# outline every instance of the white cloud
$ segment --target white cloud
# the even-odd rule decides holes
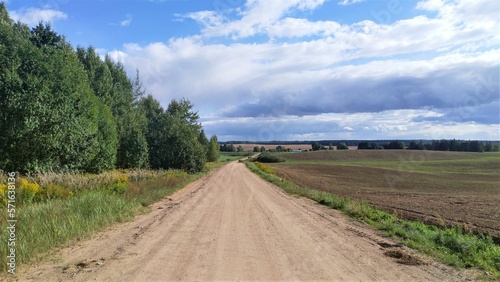
[[[124,26],[122,27],[128,26],[130,25],[132,21],[132,17],[131,15],[127,15],[125,20],[124,20],[120,22],[120,26]]]
[[[500,96],[499,89],[500,35],[495,31],[500,29],[497,13],[500,4],[496,1],[423,1],[418,3],[415,12],[421,14],[389,24],[382,24],[367,20],[349,25],[343,25],[334,21],[315,21],[293,17],[293,10],[314,10],[324,2],[303,0],[283,1],[249,0],[237,20],[231,20],[213,11],[203,11],[182,16],[197,21],[203,27],[201,33],[192,37],[172,39],[167,43],[158,42],[143,46],[132,43],[110,53],[112,57],[123,63],[132,76],[139,69],[148,90],[165,106],[172,99],[187,96],[199,107],[202,117],[212,117],[204,123],[211,132],[225,132],[226,140],[234,135],[265,139],[257,124],[269,124],[275,127],[285,124],[298,133],[290,136],[285,129],[275,134],[277,139],[299,139],[326,136],[343,136],[363,139],[362,135],[383,139],[384,134],[412,138],[472,138],[482,133],[487,139],[500,139],[498,129]],[[236,39],[257,35],[267,35],[270,41],[259,43],[208,44],[206,38],[230,36]],[[327,119],[317,128],[312,121]],[[287,42],[286,38],[294,38],[294,42]],[[240,126],[232,126],[232,120]]]
[[[341,0],[343,1],[339,1],[338,4],[341,5],[345,5],[343,6],[350,5],[361,2],[366,1],[364,0]]]
[[[209,26],[208,26],[202,30],[203,35],[208,37],[229,36],[235,39],[249,37],[253,36],[266,30],[284,16],[289,13],[295,10],[305,11],[306,10],[313,10],[324,3],[325,0],[291,0],[287,1],[275,0],[249,0],[246,4],[246,10],[241,12],[241,19],[231,22],[211,21]]]
[[[33,26],[37,24],[41,21],[46,22],[52,22],[58,20],[67,19],[68,15],[64,13],[65,12],[49,9],[27,8],[29,9],[23,9],[15,11],[10,11],[10,17],[16,21],[18,20],[29,25],[29,26]]]
[[[213,27],[220,26],[224,21],[224,17],[220,14],[214,11],[199,11],[201,12],[197,12],[189,13],[185,15],[175,15],[181,18],[188,18],[194,20],[204,27]]]

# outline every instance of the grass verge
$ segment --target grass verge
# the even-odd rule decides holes
[[[247,167],[262,178],[278,186],[288,193],[309,198],[321,204],[338,210],[351,217],[368,223],[372,226],[382,231],[387,235],[398,239],[402,244],[432,256],[444,263],[459,268],[480,268],[485,273],[481,278],[488,280],[500,280],[500,247],[494,243],[491,237],[463,233],[460,224],[453,228],[441,229],[437,227],[426,225],[420,222],[404,220],[392,214],[375,209],[365,203],[342,197],[327,192],[303,188],[277,175],[275,171],[267,165],[259,163],[247,162]]]
[[[24,264],[46,259],[48,253],[56,247],[65,245],[74,240],[79,240],[87,238],[113,224],[131,220],[138,214],[148,212],[147,206],[171,194],[210,171],[223,165],[222,163],[209,163],[204,173],[190,174],[180,171],[149,171],[145,173],[141,173],[142,177],[131,177],[127,178],[125,173],[121,173],[115,183],[102,188],[93,186],[86,189],[82,185],[72,192],[70,197],[44,200],[39,202],[20,202],[16,208],[16,221],[15,244],[16,268]],[[0,216],[0,227],[2,231],[0,235],[1,271],[7,273],[7,255],[11,247],[7,244],[10,234],[6,232],[8,224],[7,207],[3,207]],[[63,177],[59,175],[60,183],[73,183],[75,175]],[[89,175],[85,177],[91,179],[104,176]],[[138,172],[130,171],[128,175],[132,176]],[[75,176],[84,179],[83,175]]]

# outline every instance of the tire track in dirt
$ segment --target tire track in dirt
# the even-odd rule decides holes
[[[312,280],[335,281],[455,281],[474,280],[470,273],[456,270],[420,256],[372,230],[361,223],[350,220],[335,210],[319,205],[308,199],[292,197],[252,173],[241,163],[233,162],[213,172],[208,176],[189,185],[172,196],[153,205],[151,214],[138,216],[135,221],[117,225],[91,239],[60,251],[60,262],[32,266],[19,276],[20,281],[89,281],[174,281],[183,280],[196,281],[219,280]],[[405,265],[403,260],[414,262],[418,265]]]

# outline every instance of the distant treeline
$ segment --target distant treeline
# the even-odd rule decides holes
[[[399,149],[422,150],[449,151],[478,152],[487,152],[500,151],[500,146],[498,142],[484,141],[467,141],[452,139],[454,140],[441,140],[433,140],[429,142],[419,141],[409,141],[408,146],[402,141],[395,140],[383,145],[379,145],[373,142],[364,141],[358,144],[358,149]]]
[[[0,4],[0,169],[25,173],[50,170],[75,170],[95,173],[116,168],[174,168],[194,172],[202,170],[207,159],[212,161],[218,159],[219,147],[215,135],[208,141],[189,100],[172,101],[166,110],[151,96],[146,96],[139,79],[139,73],[133,82],[128,78],[123,66],[106,56],[102,60],[93,47],[84,48],[79,45],[75,50],[65,38],[52,30],[50,25],[41,23],[30,30],[27,25],[20,22],[15,23],[10,17],[4,4]]]
[[[272,141],[268,142],[248,141],[235,141],[221,142],[221,150],[239,150],[231,144],[250,144],[263,145],[272,146],[277,144],[284,145],[308,145],[312,146],[312,150],[331,150],[334,146],[342,148],[347,148],[347,146],[356,146],[360,149],[399,149],[422,150],[454,151],[483,152],[500,151],[500,141],[456,140],[457,139],[447,140],[372,140],[368,141],[364,140],[331,140],[309,141]],[[279,146],[275,148],[282,147],[283,146]],[[281,151],[277,149],[276,151]]]

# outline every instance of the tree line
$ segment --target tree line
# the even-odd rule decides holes
[[[418,141],[410,141],[407,147],[404,141],[394,140],[382,145],[378,145],[374,142],[369,142],[367,141],[358,143],[358,149],[398,149],[421,150],[448,151],[477,152],[487,152],[500,151],[500,146],[494,142],[471,140],[466,141],[453,139],[454,140],[433,140],[429,142]]]
[[[158,101],[146,94],[140,82],[138,72],[134,81],[128,78],[123,66],[106,55],[102,60],[93,47],[86,48],[78,46],[75,50],[65,37],[52,30],[49,24],[40,23],[32,29],[20,22],[15,22],[10,18],[4,2],[0,5],[0,169],[25,173],[50,170],[73,170],[96,173],[115,168],[183,169],[189,172],[197,172],[202,170],[206,161],[216,161],[219,157],[219,147],[216,136],[207,139],[191,102],[185,99],[172,101],[165,110]]]

